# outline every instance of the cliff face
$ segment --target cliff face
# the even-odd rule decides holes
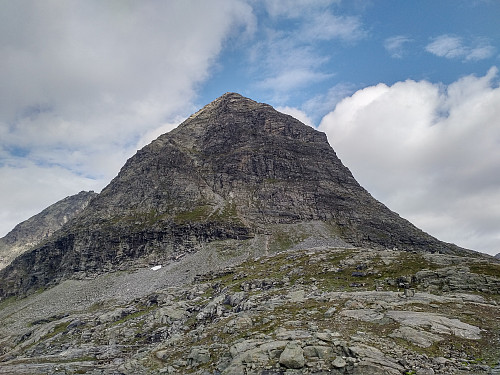
[[[130,267],[135,264],[164,263],[200,249],[213,242],[235,240],[262,244],[257,253],[289,248],[304,240],[327,240],[357,246],[450,253],[465,253],[463,249],[441,242],[421,231],[377,201],[357,183],[350,172],[340,161],[328,143],[325,135],[289,116],[276,111],[269,105],[258,103],[234,93],[228,93],[201,109],[169,133],[164,134],[130,158],[117,176],[88,206],[79,216],[44,244],[25,254],[0,273],[3,284],[0,288],[0,297],[20,293],[52,284],[76,274]]]
[[[83,191],[75,195],[67,197],[56,203],[48,207],[38,214],[19,224],[4,237],[0,239],[0,269],[4,268],[15,258],[43,241],[48,239],[51,235],[84,209],[88,205],[89,201],[97,195],[97,193]]]

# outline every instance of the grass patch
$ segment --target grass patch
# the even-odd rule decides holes
[[[489,262],[475,262],[468,264],[468,265],[470,269],[470,272],[478,274],[486,275],[491,276],[498,278],[500,278],[500,264]]]
[[[147,314],[156,308],[158,308],[154,306],[150,306],[152,307],[146,307],[143,309],[125,316],[116,321],[112,322],[111,325],[112,326],[124,323],[130,320],[141,317],[142,316]]]
[[[174,218],[174,222],[177,224],[182,224],[188,222],[201,221],[205,221],[208,216],[210,212],[210,206],[202,205],[203,206],[198,206],[193,209],[189,211],[178,212]]]
[[[57,324],[52,331],[43,336],[39,341],[40,342],[50,339],[61,333],[65,332],[67,329],[70,323],[71,322],[62,322],[64,323]]]

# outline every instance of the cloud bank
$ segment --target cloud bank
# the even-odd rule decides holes
[[[211,67],[228,39],[255,32],[255,19],[252,8],[243,1],[200,1],[173,0],[164,2],[150,1],[127,2],[117,1],[46,2],[32,1],[2,2],[0,16],[0,137],[0,179],[2,183],[0,237],[16,224],[58,200],[82,189],[100,190],[116,173],[137,148],[150,141],[158,132],[170,130],[180,113],[188,114],[194,110],[197,86],[209,77]]]
[[[421,81],[417,82],[409,80],[389,86],[382,84],[365,88],[343,100],[322,121],[318,129],[326,132],[333,147],[361,184],[386,205],[426,231],[444,241],[453,241],[462,246],[493,254],[500,251],[500,176],[500,89],[498,85],[498,68],[492,67],[484,77],[466,76],[447,86]]]

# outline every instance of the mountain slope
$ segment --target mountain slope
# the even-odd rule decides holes
[[[83,191],[75,195],[67,197],[51,205],[38,214],[19,224],[4,237],[0,239],[0,269],[4,268],[16,257],[50,237],[56,231],[86,207],[91,199],[98,195],[91,191],[89,192]]]
[[[53,284],[70,277],[115,269],[126,269],[143,265],[167,263],[193,252],[210,249],[221,241],[239,241],[240,246],[252,247],[254,254],[263,254],[292,247],[302,241],[332,241],[356,246],[464,254],[466,250],[439,241],[423,232],[382,205],[357,183],[350,172],[340,161],[328,143],[325,135],[289,116],[276,111],[269,105],[258,103],[234,93],[228,93],[206,106],[169,133],[163,135],[130,158],[117,176],[88,206],[81,214],[48,242],[17,259],[0,274],[3,284],[0,288],[0,296],[22,293]]]

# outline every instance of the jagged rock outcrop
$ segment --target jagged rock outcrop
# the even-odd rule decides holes
[[[48,238],[87,206],[90,200],[95,197],[98,193],[82,191],[75,195],[67,197],[48,207],[38,214],[19,224],[4,237],[0,239],[0,269],[4,268],[15,258]]]
[[[304,240],[331,240],[355,246],[464,254],[466,250],[441,242],[420,230],[377,201],[359,185],[328,143],[325,135],[289,116],[235,93],[227,93],[190,117],[170,133],[164,134],[130,158],[117,176],[88,206],[80,215],[49,241],[18,258],[0,273],[0,297],[22,293],[56,283],[71,276],[114,269],[127,268],[143,263],[164,263],[222,241],[237,240],[244,244],[256,244],[262,254],[291,247]]]

